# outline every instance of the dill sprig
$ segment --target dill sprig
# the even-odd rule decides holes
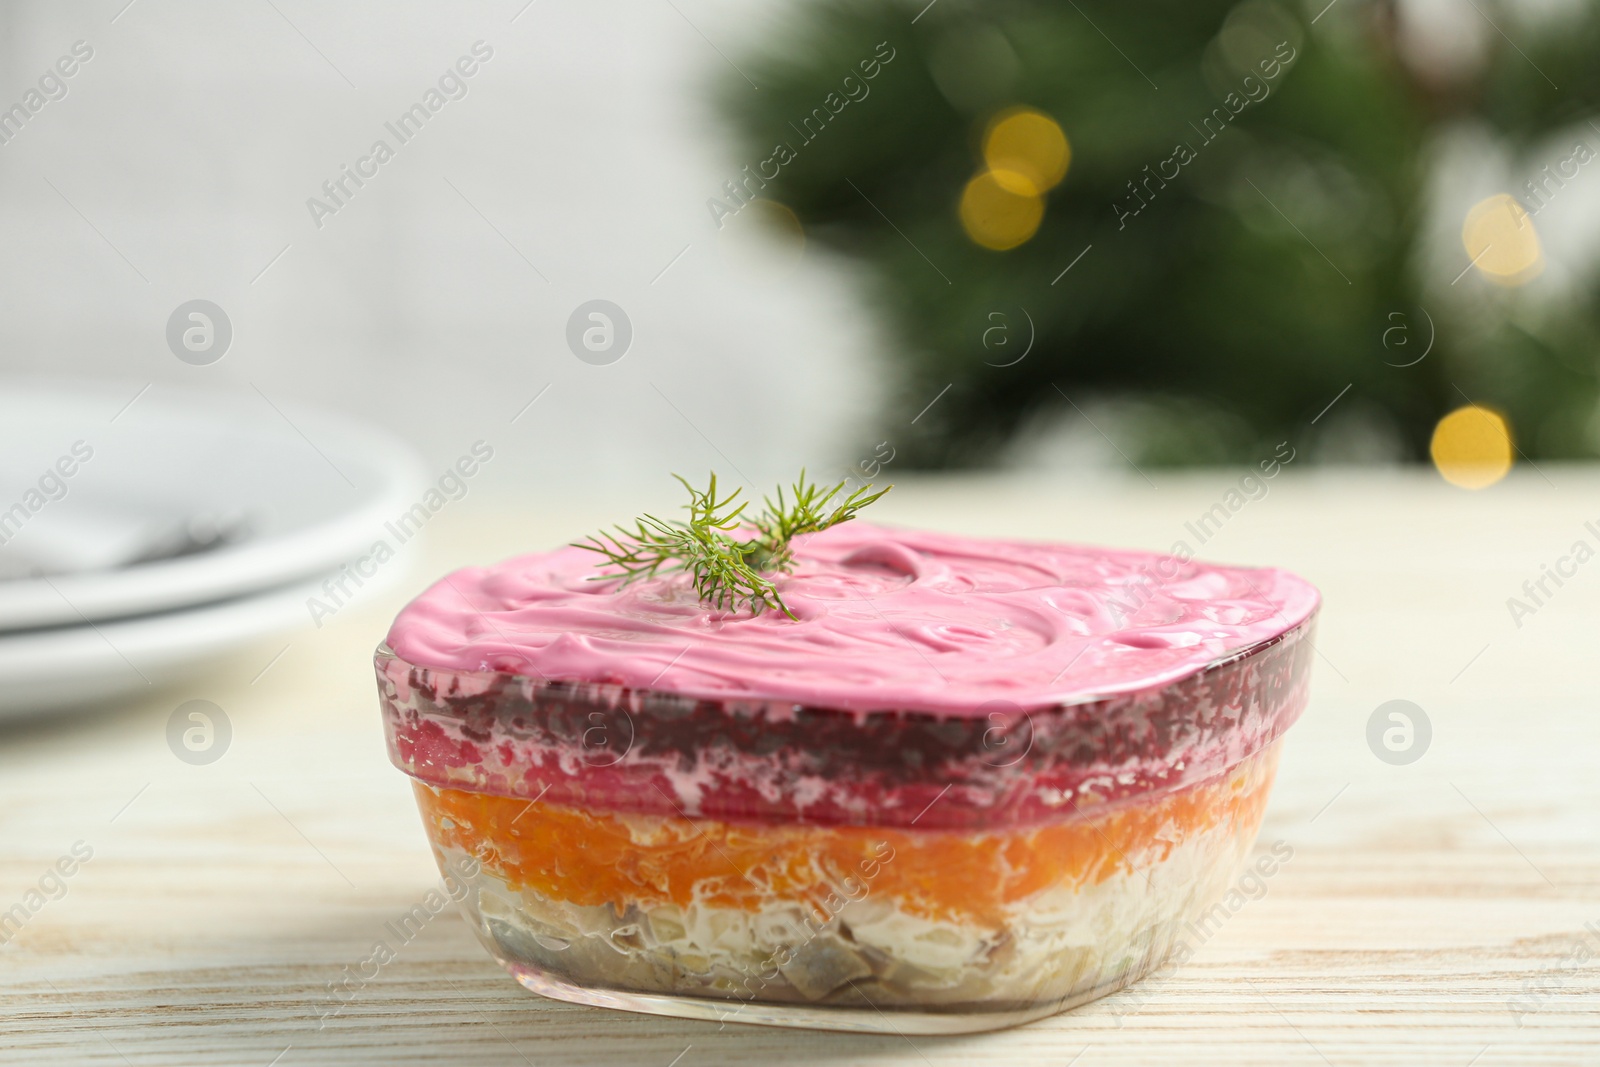
[[[679,474],[673,475],[689,493],[688,520],[666,520],[647,513],[628,526],[618,525],[574,545],[602,555],[613,572],[597,575],[593,580],[621,580],[622,586],[661,574],[689,571],[700,600],[722,610],[749,609],[754,616],[771,607],[795,618],[778,593],[771,574],[788,573],[795,565],[791,541],[801,534],[819,531],[855,518],[861,509],[882,497],[893,486],[873,492],[870,483],[841,498],[846,481],[825,489],[807,480],[804,469],[787,494],[780,485],[774,498],[763,497],[764,511],[757,517],[746,517],[739,489],[719,497],[715,472],[711,472],[707,489],[699,490]]]

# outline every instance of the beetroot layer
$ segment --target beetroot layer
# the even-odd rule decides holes
[[[962,828],[1023,825],[1068,817],[1093,805],[1121,802],[1212,778],[1276,740],[1299,716],[1307,699],[1313,620],[1167,686],[1087,703],[1025,712],[998,701],[985,717],[953,717],[913,712],[852,713],[785,704],[723,703],[615,686],[548,683],[513,674],[440,670],[409,664],[380,647],[376,664],[391,759],[401,770],[429,784],[619,812],[804,823]]]

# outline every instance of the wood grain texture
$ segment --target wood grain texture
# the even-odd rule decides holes
[[[1208,558],[1289,566],[1326,593],[1311,709],[1291,734],[1260,842],[1287,841],[1295,854],[1178,969],[1072,1013],[1007,1032],[958,1038],[865,1037],[677,1021],[561,1005],[525,993],[488,958],[453,911],[440,914],[339,1015],[327,1018],[329,986],[437,881],[405,780],[385,759],[368,659],[398,601],[359,605],[222,665],[206,678],[102,712],[20,725],[0,733],[0,911],[19,901],[77,841],[94,853],[0,952],[0,1064],[460,1064],[481,1065],[1076,1064],[1568,1064],[1600,1061],[1600,695],[1594,686],[1600,562],[1587,565],[1518,628],[1504,603],[1600,519],[1600,471],[1546,466],[1478,494],[1453,490],[1430,475],[1286,472],[1198,550]],[[1156,485],[977,478],[907,481],[878,508],[883,520],[964,531],[1168,548],[1238,475],[1153,473]],[[621,496],[538,511],[472,498],[444,513],[393,565],[413,567],[412,590],[441,570],[563,541],[638,504]],[[228,754],[208,767],[183,764],[165,746],[167,716],[192,697],[217,702],[234,726]],[[1418,763],[1390,767],[1367,750],[1365,722],[1382,701],[1412,699],[1430,715],[1434,739]]]

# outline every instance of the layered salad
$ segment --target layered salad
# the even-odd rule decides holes
[[[854,521],[795,536],[772,583],[782,611],[709,604],[692,570],[617,577],[594,552],[573,546],[449,574],[401,611],[375,661],[391,757],[410,776],[440,867],[478,869],[464,906],[481,940],[526,987],[581,1003],[740,1021],[928,1033],[982,1029],[1037,1018],[1118,988],[1163,961],[1181,929],[1223,895],[1253,843],[1273,776],[1280,737],[1305,706],[1317,592],[1282,570],[1210,565],[1169,556],[895,529]]]

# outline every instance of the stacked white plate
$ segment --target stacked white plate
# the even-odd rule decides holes
[[[409,449],[388,435],[338,417],[277,401],[252,388],[239,394],[163,388],[0,383],[0,718],[104,702],[170,682],[228,652],[310,623],[309,597],[335,608],[356,591],[347,578],[343,593],[331,596],[322,583],[388,537],[385,526],[417,499],[421,469]],[[362,595],[400,579],[404,566],[393,561],[362,582]]]

